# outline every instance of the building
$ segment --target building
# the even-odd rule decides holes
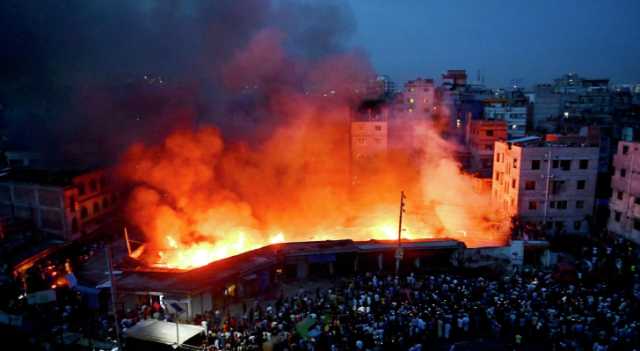
[[[554,92],[553,86],[549,84],[537,84],[534,89],[533,113],[532,118],[532,128],[550,131],[554,129],[555,124],[554,120],[557,120],[561,114],[562,100],[561,95]]]
[[[35,228],[67,240],[76,239],[87,233],[95,231],[117,202],[117,196],[110,187],[104,171],[98,170],[84,172],[68,171],[54,171],[34,169],[12,169],[0,178],[0,216],[4,217],[31,220]]]
[[[516,216],[525,223],[543,225],[550,233],[575,233],[586,234],[589,230],[589,224],[594,205],[599,153],[597,147],[587,143],[567,142],[560,140],[553,142],[545,141],[538,137],[526,137],[505,142],[501,141],[495,143],[495,152],[492,185],[492,196],[494,203],[511,216]]]
[[[362,174],[367,174],[371,169],[371,167],[376,167],[376,159],[386,156],[388,148],[388,118],[389,110],[385,103],[381,100],[364,101],[352,115],[350,130],[350,139],[352,182],[357,184]]]
[[[610,215],[607,227],[609,231],[627,238],[637,243],[640,243],[640,168],[638,164],[640,161],[640,143],[621,141],[618,144],[618,148],[613,160],[614,170],[611,185],[613,191],[610,203]]]
[[[442,74],[443,87],[447,87],[451,90],[455,90],[466,87],[467,83],[467,75],[466,70],[460,69],[449,69],[446,73]]]
[[[397,246],[397,241],[374,240],[364,241],[340,240],[329,240],[325,241],[297,242],[270,245],[210,263],[204,266],[187,271],[166,270],[136,265],[138,261],[126,260],[116,268],[124,273],[117,278],[118,302],[127,310],[143,304],[149,305],[155,301],[165,305],[180,305],[184,311],[182,318],[192,318],[196,315],[204,313],[265,293],[277,282],[285,280],[290,281],[295,279],[303,281],[311,277],[334,277],[357,272],[370,272],[393,271],[395,267]],[[453,255],[465,249],[464,243],[451,239],[423,239],[402,241],[403,257],[400,263],[400,272],[416,272],[435,268],[450,267]]]
[[[11,168],[20,167],[42,167],[42,158],[40,154],[35,152],[23,151],[6,151],[2,153],[0,161],[1,167],[13,167]]]
[[[468,128],[466,142],[467,147],[470,153],[470,171],[484,177],[490,178],[492,174],[493,164],[494,145],[495,141],[507,140],[507,126],[504,121],[496,120],[470,120],[468,123]]]
[[[485,101],[484,114],[486,119],[493,120],[502,120],[506,122],[507,127],[508,138],[516,138],[524,136],[526,132],[527,120],[527,106],[524,106],[510,103],[507,99],[489,99]]]
[[[436,103],[435,85],[434,84],[433,79],[416,78],[418,79],[407,82],[402,93],[402,109],[413,117],[416,118],[420,118],[431,119]]]

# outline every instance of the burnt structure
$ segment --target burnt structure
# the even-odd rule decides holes
[[[119,305],[126,310],[141,304],[149,304],[157,300],[166,306],[180,305],[184,313],[179,317],[189,319],[206,311],[221,307],[240,299],[266,294],[281,282],[306,279],[308,277],[328,277],[358,272],[394,270],[397,241],[371,241],[334,240],[327,241],[305,242],[274,244],[214,262],[202,267],[186,271],[162,269],[141,265],[139,261],[126,260],[117,268],[124,273],[116,280]],[[457,240],[445,239],[403,240],[401,271],[414,271],[426,268],[449,268],[452,255],[465,249],[465,245]]]

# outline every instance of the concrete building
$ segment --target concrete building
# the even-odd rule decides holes
[[[526,132],[527,122],[527,107],[525,106],[511,104],[508,100],[500,99],[492,99],[490,100],[485,100],[484,114],[486,119],[497,120],[502,120],[506,122],[507,127],[508,138],[516,138],[524,136]]]
[[[442,85],[449,88],[449,90],[455,90],[466,87],[467,83],[467,75],[466,70],[460,69],[450,69],[442,75],[442,81],[443,81]]]
[[[610,215],[607,227],[609,231],[615,233],[635,242],[640,244],[640,143],[622,141],[618,143],[618,148],[613,160],[614,170],[611,183],[612,190],[613,190],[610,202]]]
[[[403,110],[414,118],[418,118],[431,119],[436,103],[435,85],[432,79],[417,78],[416,80],[413,80],[406,83],[402,96],[403,99],[402,104]]]
[[[554,129],[555,124],[554,120],[557,120],[561,114],[562,100],[560,94],[554,92],[553,86],[549,84],[537,84],[534,89],[533,113],[532,118],[532,128],[550,131]]]
[[[492,174],[493,164],[494,145],[495,141],[507,140],[507,126],[504,121],[496,120],[469,120],[468,125],[466,144],[470,154],[470,171],[484,177],[490,178]]]
[[[95,231],[99,226],[107,213],[111,212],[117,201],[116,195],[112,190],[107,180],[105,172],[101,170],[97,170],[85,172],[54,171],[30,169],[12,169],[0,178],[0,217],[24,219],[32,221],[35,228],[60,237],[66,240],[76,239],[87,233]]]
[[[42,167],[42,157],[39,153],[26,151],[6,151],[2,154],[2,158],[0,161],[2,167],[13,167],[11,168],[20,167]]]
[[[492,196],[494,203],[511,216],[518,216],[523,222],[543,225],[552,233],[575,233],[586,234],[589,230],[589,220],[593,212],[598,163],[598,147],[585,143],[550,142],[544,141],[538,137],[527,137],[506,142],[496,142],[492,186]]]
[[[372,167],[376,167],[376,159],[378,159],[386,157],[388,146],[388,120],[389,108],[380,100],[364,101],[352,115],[350,130],[350,139],[352,182],[355,184],[359,182],[360,176],[369,172]]]

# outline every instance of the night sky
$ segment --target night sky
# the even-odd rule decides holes
[[[640,1],[634,0],[604,1],[578,0],[565,1],[551,0],[519,1],[475,0],[452,1],[410,0],[393,1],[380,0],[349,0],[357,25],[352,41],[354,45],[363,47],[370,55],[375,68],[381,73],[389,74],[398,84],[418,76],[439,78],[441,73],[448,68],[466,68],[471,79],[476,80],[478,69],[485,78],[485,84],[501,86],[510,85],[512,79],[522,79],[522,85],[529,86],[535,83],[549,81],[563,73],[572,72],[592,77],[610,77],[614,83],[631,83],[640,81]]]

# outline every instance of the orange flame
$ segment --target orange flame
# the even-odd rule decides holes
[[[280,242],[351,238],[355,240],[397,239],[399,195],[402,189],[407,195],[407,212],[403,221],[402,237],[410,239],[448,237],[461,240],[470,246],[502,244],[507,239],[509,220],[493,207],[490,200],[490,190],[477,185],[481,182],[462,171],[454,156],[456,146],[443,139],[435,126],[422,119],[401,115],[387,122],[389,132],[386,141],[362,155],[352,147],[360,142],[353,140],[350,131],[351,125],[353,81],[360,81],[362,61],[349,55],[331,57],[316,64],[305,63],[304,81],[318,91],[335,91],[330,95],[302,93],[285,86],[290,81],[276,78],[293,70],[276,36],[264,32],[224,68],[223,80],[232,89],[242,88],[247,80],[257,79],[274,88],[264,93],[272,116],[263,123],[251,124],[250,129],[262,138],[251,142],[226,142],[216,128],[206,126],[194,131],[176,130],[159,145],[134,144],[121,161],[120,173],[124,180],[136,184],[130,196],[127,213],[130,221],[143,232],[148,243],[143,255],[138,249],[134,254],[152,264],[169,267],[190,268],[262,246]],[[436,114],[447,114],[446,108],[438,108]]]

